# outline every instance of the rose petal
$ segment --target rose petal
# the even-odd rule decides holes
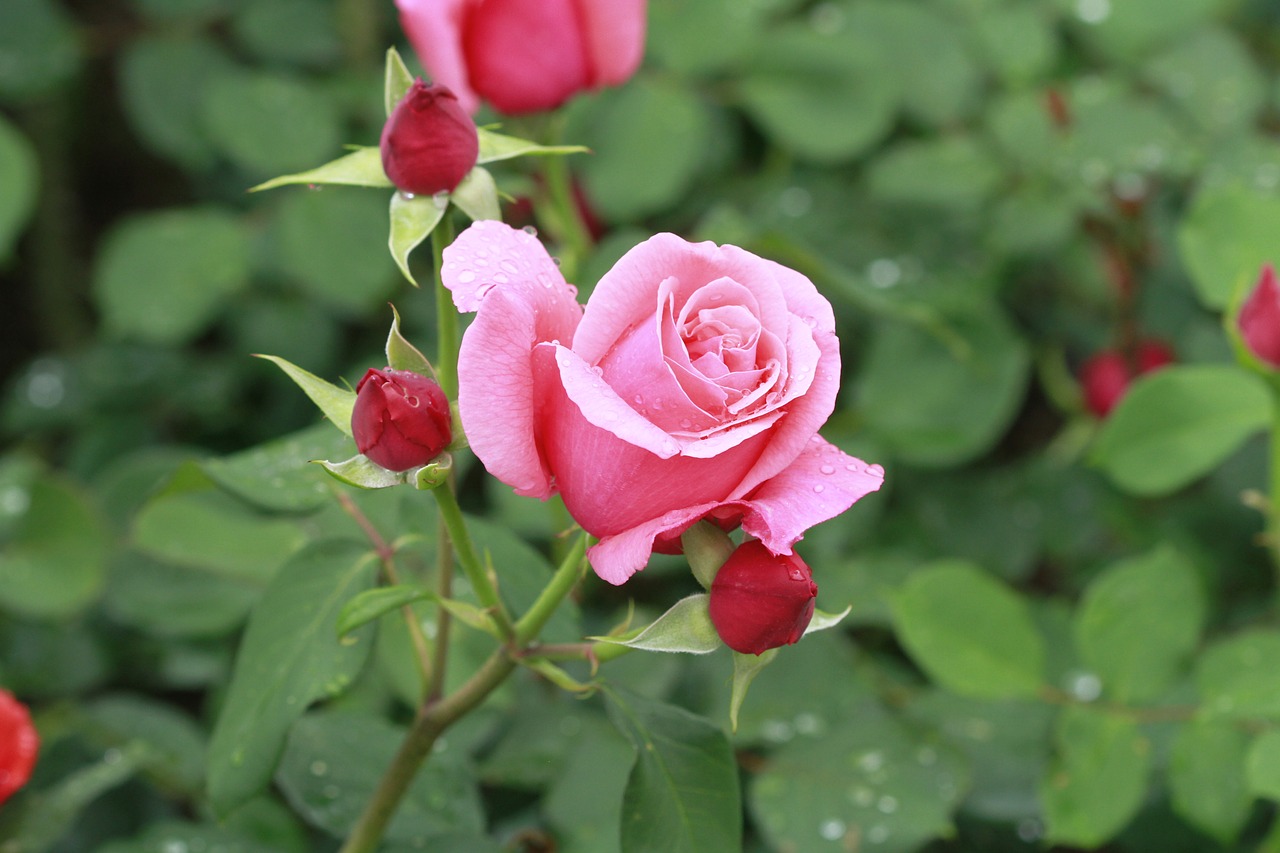
[[[519,283],[536,284],[549,293],[554,301],[553,310],[563,311],[562,302],[573,303],[575,316],[581,317],[582,309],[576,302],[576,293],[567,283],[542,244],[532,235],[495,220],[481,220],[474,223],[461,233],[443,252],[442,281],[451,292],[454,304],[462,312],[476,311],[487,293],[494,288]],[[543,298],[536,294],[532,298],[538,300]]]
[[[581,27],[577,0],[485,0],[472,6],[463,23],[462,40],[472,88],[498,110],[508,114],[520,114],[556,108],[575,93],[591,85],[591,60]]]
[[[557,348],[556,359],[559,369],[559,382],[568,397],[577,407],[582,417],[589,423],[612,434],[623,441],[664,459],[679,453],[679,445],[674,439],[635,410],[605,379],[572,351],[562,346]]]
[[[593,86],[614,85],[624,82],[632,76],[642,59],[645,36],[646,14],[646,0],[608,0],[601,2],[578,0],[577,4],[585,36]]]
[[[644,568],[652,554],[654,541],[659,534],[670,530],[689,526],[720,505],[719,503],[706,503],[669,512],[661,516],[612,535],[601,537],[599,542],[589,548],[587,552],[588,559],[593,569],[600,578],[614,585],[622,584],[638,571]]]
[[[790,553],[791,546],[802,537],[806,530],[843,512],[860,498],[881,488],[884,477],[883,469],[877,465],[868,465],[815,435],[791,465],[765,483],[742,503],[746,511],[743,522],[743,530],[758,538],[776,554]]]
[[[418,58],[434,82],[445,84],[457,97],[466,112],[475,113],[480,99],[471,88],[462,47],[462,25],[464,13],[472,0],[396,0],[402,25]]]

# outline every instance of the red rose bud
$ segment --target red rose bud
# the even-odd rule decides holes
[[[352,414],[352,433],[359,451],[378,465],[393,471],[404,471],[425,465],[437,457],[451,441],[451,415],[448,399],[435,380],[413,372],[388,369],[370,369],[356,387],[357,395]]]
[[[36,761],[39,747],[38,735],[32,723],[28,709],[7,691],[0,690],[0,804],[5,801],[28,781]]]
[[[1280,369],[1280,289],[1273,266],[1268,264],[1263,267],[1257,284],[1241,308],[1238,318],[1238,325],[1243,341],[1252,354],[1270,367]]]
[[[718,571],[711,586],[709,604],[710,617],[722,641],[736,652],[758,655],[769,649],[797,642],[804,633],[814,613],[817,590],[809,568],[798,555],[773,555],[760,541],[752,540],[738,547]]]
[[[428,85],[417,78],[402,100],[395,107],[384,126],[380,142],[383,167],[388,178],[398,189],[415,194],[430,194],[453,191],[476,164],[479,150],[477,128],[450,89],[438,84]]]
[[[1115,348],[1099,351],[1082,365],[1080,375],[1086,408],[1099,418],[1106,417],[1128,390],[1128,386],[1134,378],[1175,362],[1175,354],[1165,343],[1153,339],[1140,342],[1132,360]]]

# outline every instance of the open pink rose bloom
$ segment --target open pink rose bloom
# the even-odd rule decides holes
[[[618,585],[644,566],[656,545],[669,547],[686,527],[707,516],[724,526],[740,525],[775,554],[786,554],[808,527],[833,517],[882,484],[883,470],[847,455],[815,434],[834,408],[841,370],[832,308],[805,276],[736,247],[691,242],[662,233],[633,248],[601,279],[584,309],[537,238],[493,220],[470,226],[445,252],[442,275],[459,311],[479,311],[463,338],[459,357],[460,413],[469,444],[491,473],[523,495],[545,499],[557,491],[580,526],[600,540],[588,555],[601,578]]]

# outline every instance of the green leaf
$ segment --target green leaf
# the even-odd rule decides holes
[[[417,283],[409,269],[408,256],[437,226],[447,211],[449,200],[447,195],[429,196],[415,196],[397,192],[391,196],[390,209],[390,228],[389,247],[393,258],[405,277],[417,287]]]
[[[208,134],[220,151],[238,166],[255,176],[291,172],[320,161],[339,146],[341,129],[339,117],[331,98],[314,84],[291,76],[259,72],[251,73],[239,71],[215,77],[206,83],[203,92],[203,117]]]
[[[380,148],[376,146],[357,147],[350,153],[316,168],[301,172],[279,176],[261,183],[251,188],[251,193],[288,185],[302,184],[309,185],[342,185],[381,188],[394,187],[383,171]]]
[[[289,376],[321,410],[331,423],[348,436],[352,436],[351,425],[351,417],[356,395],[354,391],[338,387],[279,357],[270,355],[259,355],[275,364]]]
[[[1169,765],[1169,783],[1174,809],[1183,819],[1228,847],[1234,842],[1250,813],[1253,789],[1247,788],[1244,770],[1248,740],[1246,735],[1234,725],[1217,722],[1191,722],[1181,728],[1174,742]]]
[[[228,692],[211,739],[207,780],[210,802],[222,816],[257,794],[268,782],[284,744],[285,735],[313,700],[338,694],[359,674],[373,642],[369,626],[339,640],[334,630],[340,610],[350,598],[373,585],[376,560],[359,544],[329,539],[306,548],[281,569],[255,609],[241,643]]]
[[[322,70],[332,68],[341,63],[343,43],[335,20],[339,14],[335,8],[317,0],[258,0],[254,3],[239,5],[231,22],[231,29],[237,41],[251,55],[270,65],[289,63]]]
[[[249,272],[249,248],[247,235],[239,219],[225,211],[211,208],[153,212],[125,218],[109,233],[97,261],[93,283],[94,298],[110,331],[160,344],[183,344],[204,330],[220,314],[231,297],[247,284]]]
[[[964,136],[948,136],[935,139],[900,142],[873,161],[867,173],[868,187],[873,196],[888,202],[957,209],[962,212],[976,210],[995,193],[1004,175],[992,153],[976,139]]]
[[[609,725],[589,725],[573,738],[562,766],[546,783],[546,794],[542,800],[542,808],[555,832],[561,853],[619,853],[621,809],[630,766],[634,755],[630,742]]]
[[[339,614],[336,627],[337,635],[342,636],[390,612],[415,601],[436,598],[435,594],[419,587],[408,585],[398,585],[371,589],[360,593],[345,604]]]
[[[22,514],[15,519],[0,553],[0,608],[38,618],[62,618],[81,611],[93,602],[101,592],[111,541],[105,523],[83,494],[70,485],[52,477],[40,477],[24,487],[12,487],[6,491],[6,501],[23,507]]]
[[[568,155],[578,153],[587,153],[590,149],[580,145],[568,145],[546,146],[526,140],[502,134],[483,128],[478,128],[479,148],[477,164],[481,165],[528,155]]]
[[[1142,377],[1132,385],[1115,410],[1107,417],[1093,450],[1093,458],[1118,486],[1137,495],[1162,495],[1177,490],[1212,470],[1238,449],[1246,438],[1270,424],[1272,401],[1264,382],[1251,374],[1229,365],[1205,365],[1171,366]]]
[[[1054,843],[1089,848],[1098,846],[1121,830],[1136,814],[1146,792],[1151,746],[1132,720],[1107,715],[1086,707],[1069,707],[1063,711],[1055,731],[1058,758],[1041,785],[1040,792],[1046,819],[1046,839]]]
[[[723,645],[710,618],[708,609],[709,593],[698,593],[680,600],[636,636],[626,640],[604,636],[592,637],[593,640],[627,646],[631,648],[651,651],[705,654],[714,651]]]
[[[20,102],[54,90],[70,79],[81,63],[81,51],[76,19],[59,3],[48,0],[5,0],[0,6],[0,101]]]
[[[709,590],[719,569],[733,552],[736,546],[723,530],[704,520],[698,522],[686,530],[681,537],[682,548],[695,577],[703,588]]]
[[[1257,629],[1234,635],[1213,645],[1199,657],[1196,675],[1197,688],[1205,704],[1206,715],[1231,719],[1258,717],[1280,719],[1280,672],[1274,664],[1280,657],[1280,631]]]
[[[320,465],[331,475],[342,482],[362,489],[381,489],[406,484],[409,480],[407,472],[392,471],[378,465],[362,455],[357,455],[349,459],[337,463],[324,460],[319,461]]]
[[[177,820],[159,820],[147,825],[145,829],[136,836],[126,841],[116,840],[99,848],[97,853],[168,853],[180,850],[222,850],[237,853],[281,853],[279,847],[249,839],[240,833],[212,824],[199,824]]]
[[[452,193],[451,200],[465,214],[474,221],[487,220],[502,220],[497,186],[490,172],[479,166],[475,166]]]
[[[646,853],[660,850],[666,853],[701,853],[714,850],[736,850],[741,848],[741,808],[738,776],[731,746],[721,729],[683,709],[613,690],[607,690],[609,718],[637,750],[622,804],[622,853]]]
[[[1099,47],[1114,58],[1130,61],[1157,46],[1205,24],[1224,5],[1222,0],[1126,0],[1124,2],[1099,6],[1070,4],[1078,18],[1075,29],[1090,43]]]
[[[892,598],[892,608],[898,636],[915,661],[939,684],[957,693],[978,698],[1006,698],[1035,695],[1042,684],[1045,661],[1044,645],[1023,599],[976,566],[962,561],[941,561],[914,574]]]
[[[0,266],[4,265],[34,208],[39,180],[39,169],[34,148],[28,140],[4,117],[0,115],[0,185],[6,189],[0,195]]]
[[[1248,791],[1255,795],[1275,801],[1280,801],[1280,731],[1270,730],[1259,734],[1249,747],[1245,766]]]
[[[242,578],[214,573],[204,569],[171,564],[134,551],[124,551],[113,560],[103,602],[107,613],[119,623],[159,638],[204,638],[225,637],[241,627],[261,594],[266,577],[256,582]]]
[[[1280,232],[1280,196],[1258,192],[1233,184],[1204,186],[1186,209],[1178,227],[1177,244],[1200,300],[1209,308],[1221,310],[1227,306],[1236,292],[1257,280],[1263,264],[1275,262],[1275,235]]]
[[[396,47],[390,47],[386,54],[384,77],[384,102],[385,114],[389,117],[399,102],[407,93],[413,85],[415,79],[403,61]]]
[[[736,732],[738,727],[738,715],[751,684],[763,669],[775,659],[779,650],[773,647],[758,655],[750,655],[733,652],[734,669],[729,711],[731,730]]]
[[[145,770],[167,784],[176,785],[193,794],[201,792],[204,775],[205,740],[203,731],[199,725],[172,705],[137,695],[115,693],[95,699],[84,708],[89,723],[86,728],[99,743],[116,748],[134,742],[144,742],[149,748],[143,759]]]
[[[803,636],[834,627],[844,620],[852,611],[852,605],[847,605],[845,609],[838,613],[829,613],[816,608]]]
[[[350,452],[349,424],[349,416],[341,433],[329,424],[321,423],[262,445],[222,458],[202,461],[201,468],[212,480],[241,499],[265,510],[283,512],[307,512],[317,509],[332,499],[332,480],[320,467],[308,463],[315,460]]]
[[[838,721],[830,729],[794,739],[774,749],[748,789],[749,810],[770,849],[836,853],[882,850],[905,853],[923,848],[931,839],[952,833],[952,816],[969,784],[963,760],[952,750],[922,737],[886,714],[873,711]]]
[[[393,320],[385,347],[387,364],[391,369],[409,371],[435,379],[435,373],[426,356],[403,336],[400,328],[401,318],[393,304],[392,308]]]
[[[1144,69],[1143,76],[1181,106],[1185,114],[1205,130],[1216,135],[1226,135],[1246,128],[1252,124],[1258,112],[1266,103],[1267,84],[1266,79],[1238,38],[1226,29],[1212,26],[1192,32],[1190,36],[1153,59]]]
[[[1105,695],[1121,703],[1132,704],[1155,699],[1172,687],[1182,674],[1186,663],[1197,647],[1205,612],[1203,592],[1194,567],[1172,547],[1164,546],[1144,556],[1114,564],[1089,584],[1075,616],[1074,631],[1082,662],[1101,678]]]
[[[949,337],[943,338],[928,329],[904,323],[884,323],[876,329],[860,373],[859,412],[877,440],[902,459],[918,465],[937,466],[954,465],[982,454],[997,442],[1021,406],[1031,365],[1028,347],[1003,311],[994,305],[978,304],[952,313],[944,319]]]
[[[292,727],[275,779],[291,805],[310,823],[337,837],[346,837],[358,821],[407,732],[377,716],[350,711],[324,711],[305,715]],[[480,833],[484,827],[484,818],[475,776],[464,751],[437,749],[415,776],[385,831],[386,841],[412,842],[430,849],[426,839],[454,832]]]

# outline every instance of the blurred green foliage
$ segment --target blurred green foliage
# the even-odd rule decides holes
[[[583,292],[624,250],[658,229],[745,246],[808,274],[836,306],[844,364],[843,398],[825,436],[888,471],[887,486],[801,543],[828,611],[854,606],[843,628],[808,637],[756,679],[731,740],[742,783],[740,802],[723,772],[730,658],[631,654],[601,667],[612,697],[577,701],[525,672],[445,738],[393,826],[386,849],[626,851],[665,843],[661,820],[619,848],[619,828],[682,802],[682,785],[714,787],[713,815],[742,811],[747,851],[1019,851],[1050,844],[1127,852],[1280,850],[1280,654],[1274,569],[1260,543],[1274,387],[1236,367],[1223,319],[1265,262],[1280,260],[1280,6],[1263,0],[650,0],[647,62],[630,84],[573,100],[561,122],[506,121],[503,131],[594,149],[568,161],[604,232],[575,276]],[[339,157],[344,144],[374,144],[381,126],[382,51],[401,40],[390,0],[4,0],[0,6],[0,302],[3,307],[0,485],[0,683],[33,705],[45,746],[32,783],[0,812],[0,851],[331,850],[353,824],[412,713],[416,678],[408,632],[392,613],[345,641],[332,631],[341,604],[372,581],[366,540],[332,498],[337,485],[308,460],[347,458],[351,446],[274,367],[248,355],[266,351],[348,384],[378,363],[392,300],[412,341],[432,352],[432,298],[403,281],[386,249],[386,191],[298,187],[247,195],[248,186]],[[561,508],[515,498],[461,453],[462,499],[513,603],[530,603],[560,551]],[[680,561],[661,558],[620,591],[590,579],[546,634],[555,643],[609,630],[633,602],[650,617],[693,588]],[[1147,337],[1170,341],[1182,364],[1146,379],[1104,424],[1084,411],[1074,373],[1085,357]],[[435,516],[421,494],[345,492],[385,535],[434,542]],[[540,193],[535,162],[494,163],[498,186],[515,196]],[[493,645],[470,631],[450,647],[451,677],[462,678]],[[682,769],[676,783],[627,785],[663,761]],[[691,751],[652,756],[645,741],[685,741]],[[420,601],[414,611],[433,630],[436,611]]]

